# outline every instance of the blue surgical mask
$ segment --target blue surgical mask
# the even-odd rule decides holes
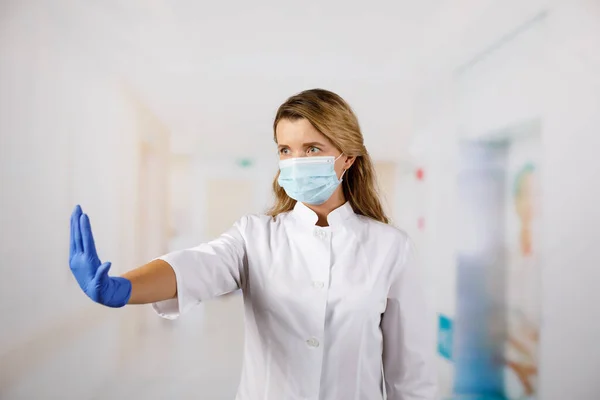
[[[334,168],[335,162],[343,155],[341,154],[337,159],[332,156],[316,157],[304,157],[287,159],[279,161],[280,173],[278,180],[279,185],[283,187],[288,196],[300,202],[312,205],[320,205],[327,201],[342,182],[342,177],[338,178]]]

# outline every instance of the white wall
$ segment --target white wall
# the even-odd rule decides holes
[[[20,398],[84,398],[112,373],[120,358],[119,319],[125,315],[123,311],[109,310],[93,304],[80,290],[68,267],[69,237],[69,216],[75,204],[80,203],[90,216],[100,257],[113,262],[114,273],[132,268],[135,261],[134,222],[136,194],[138,121],[131,103],[116,80],[78,57],[78,50],[64,45],[56,39],[61,27],[49,22],[46,15],[31,7],[14,7],[2,18],[0,40],[0,270],[0,313],[3,319],[0,334],[0,395],[3,399]]]
[[[597,154],[600,138],[597,133],[600,126],[600,88],[597,50],[600,46],[600,11],[596,1],[562,1],[547,4],[547,15],[516,35],[507,37],[508,25],[494,37],[507,39],[488,43],[489,52],[477,62],[444,77],[420,94],[418,143],[429,143],[416,153],[428,166],[428,224],[427,248],[432,251],[426,264],[435,271],[438,311],[453,313],[456,238],[453,234],[457,225],[456,175],[457,139],[461,137],[479,137],[538,116],[542,121],[542,130],[544,247],[543,254],[543,320],[541,344],[540,399],[594,399],[600,390],[597,373],[600,368],[600,349],[597,345],[600,329],[597,283],[600,279],[600,252],[593,240],[600,237],[600,192],[597,188],[600,163]],[[452,378],[450,368],[442,368],[442,382],[446,390],[450,388]],[[479,26],[483,36],[489,34],[488,19],[482,17]],[[519,11],[515,8],[510,19],[517,20]],[[471,60],[463,59],[459,64],[465,65]],[[528,20],[529,15],[522,15],[522,21]]]

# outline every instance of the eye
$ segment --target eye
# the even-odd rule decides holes
[[[279,149],[279,154],[284,155],[290,154],[288,153],[290,152],[289,148],[283,148]]]
[[[312,146],[308,149],[308,152],[312,154],[317,153],[321,151],[318,147]]]

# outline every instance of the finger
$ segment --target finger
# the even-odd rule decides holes
[[[89,218],[87,214],[82,214],[80,218],[80,224],[81,234],[83,246],[83,251],[88,254],[92,256],[97,257],[97,255],[93,236],[90,222]]]
[[[96,272],[95,277],[96,280],[101,281],[103,277],[108,276],[108,273],[111,267],[111,262],[105,262],[99,266]]]
[[[77,205],[74,210],[71,217],[71,242],[70,247],[72,252],[82,252],[83,250],[79,220],[82,213],[81,206]]]
[[[76,226],[73,222],[77,220],[75,214],[75,209],[74,209],[71,215],[70,220],[70,243],[69,249],[70,253],[69,253],[71,258],[76,251],[76,247],[74,238],[75,230],[75,226]]]

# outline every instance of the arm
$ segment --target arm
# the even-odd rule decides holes
[[[176,295],[171,298],[153,302],[153,306],[159,315],[168,318],[175,318],[200,302],[214,298],[240,289],[245,285],[247,273],[247,262],[245,242],[243,235],[247,224],[247,218],[245,217],[236,222],[229,230],[212,241],[190,248],[169,253],[158,259],[171,267],[172,273],[171,279],[175,279]],[[170,290],[164,292],[165,296],[173,293],[173,286],[169,286]]]
[[[434,361],[434,352],[435,346],[428,322],[429,312],[422,289],[419,271],[412,242],[407,240],[400,258],[395,268],[395,276],[392,281],[387,302],[387,306],[382,318],[381,326],[383,334],[383,364],[387,396],[388,400],[436,400],[437,391]]]
[[[140,267],[123,274],[122,277],[129,280],[132,286],[131,293],[128,304],[147,304],[175,298],[177,294],[176,278],[172,267],[165,261],[157,259]]]
[[[241,220],[227,232],[217,239],[193,248],[170,253],[119,277],[109,276],[110,262],[101,263],[97,253],[88,216],[77,206],[71,215],[71,234],[69,264],[74,277],[85,294],[97,303],[110,307],[121,307],[127,304],[141,304],[152,303],[154,307],[161,315],[169,317],[178,315],[179,311],[200,301],[236,290],[241,287],[246,266],[245,243],[241,232],[245,227],[246,219]]]

